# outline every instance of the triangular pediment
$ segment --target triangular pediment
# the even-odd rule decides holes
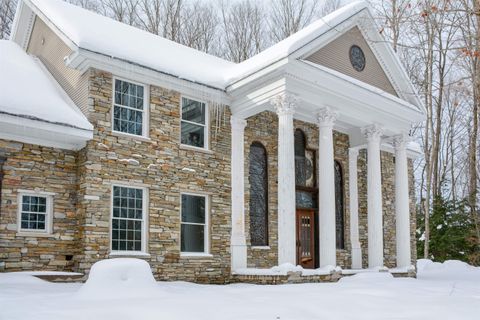
[[[353,27],[341,35],[313,53],[307,56],[305,60],[309,61],[316,64],[321,65],[378,88],[393,95],[399,97],[391,82],[388,78],[384,70],[358,27]],[[365,64],[361,71],[356,70],[353,65],[350,58],[350,50],[354,46],[359,46],[363,52]]]

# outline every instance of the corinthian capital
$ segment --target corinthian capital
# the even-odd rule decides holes
[[[407,143],[411,140],[411,138],[408,134],[404,133],[401,133],[401,134],[394,136],[392,142],[393,140],[393,145],[396,150],[399,149],[403,149],[405,148]]]
[[[361,129],[362,132],[367,140],[367,141],[374,140],[380,140],[383,133],[383,130],[381,126],[377,124],[372,124]]]
[[[320,109],[317,116],[318,118],[318,122],[319,126],[324,127],[324,126],[333,127],[335,120],[336,122],[337,113],[331,110],[329,107],[327,107]]]
[[[283,94],[280,94],[271,99],[270,103],[274,107],[277,114],[279,115],[288,114],[292,114],[294,113],[298,103],[298,96],[293,94],[287,93]]]
[[[235,116],[231,116],[231,117],[230,121],[232,130],[244,130],[245,127],[247,122],[246,121],[246,120],[239,118]]]

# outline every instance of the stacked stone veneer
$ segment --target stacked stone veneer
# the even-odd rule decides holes
[[[266,111],[247,119],[247,124],[245,131],[245,210],[247,241],[248,248],[247,253],[247,262],[249,267],[265,268],[275,266],[277,262],[277,242],[278,238],[277,229],[277,193],[278,183],[277,176],[278,116],[273,112]],[[268,162],[268,211],[269,231],[268,235],[269,247],[254,247],[249,244],[249,194],[250,188],[248,178],[249,167],[248,158],[250,145],[255,141],[262,143],[267,150]],[[383,221],[384,229],[384,261],[386,267],[396,267],[395,204],[395,192],[394,185],[395,163],[393,154],[381,151],[382,168]],[[344,177],[344,221],[345,249],[337,249],[337,264],[343,268],[351,268],[350,216],[349,199],[349,184],[348,159],[349,139],[347,135],[334,130],[334,158],[341,164]],[[361,150],[358,159],[359,225],[359,231],[362,250],[362,262],[364,268],[368,267],[367,186],[366,150]],[[294,128],[303,130],[306,137],[307,148],[315,150],[318,165],[318,125],[294,119]],[[416,260],[415,233],[415,191],[413,183],[413,165],[409,159],[409,178],[411,222],[411,241],[412,263]]]
[[[74,261],[70,258],[78,253],[78,229],[76,207],[77,178],[76,171],[76,156],[74,152],[4,140],[0,140],[0,149],[5,152],[6,161],[3,167],[4,174],[2,186],[2,202],[0,208],[0,271],[37,270],[60,270],[73,271],[75,268]],[[39,236],[25,235],[17,233],[17,215],[19,190],[53,193],[53,215],[54,225],[52,234]]]
[[[87,273],[95,261],[110,257],[111,191],[113,184],[144,187],[148,193],[147,251],[149,256],[141,257],[149,262],[157,279],[219,283],[230,282],[230,231],[231,227],[230,172],[231,139],[228,107],[224,113],[211,113],[209,151],[194,150],[180,146],[180,92],[149,85],[149,132],[148,139],[113,133],[111,121],[113,77],[111,73],[89,69],[88,104],[84,109],[89,120],[94,126],[94,137],[83,149],[77,152],[1,140],[0,147],[7,158],[4,168],[0,222],[0,270],[7,271],[29,270],[63,270]],[[275,113],[266,111],[248,119],[245,131],[245,208],[248,266],[265,268],[277,265],[277,151],[278,119]],[[268,218],[269,236],[268,247],[257,248],[250,246],[249,231],[249,207],[248,156],[253,141],[261,142],[266,147],[268,158],[269,214]],[[206,194],[209,200],[209,257],[186,257],[180,255],[180,196],[182,192]],[[26,236],[17,233],[17,200],[18,190],[53,192],[53,234],[45,236]],[[393,155],[382,152],[382,173],[384,208],[385,264],[390,267],[395,266],[394,168]],[[334,158],[341,163],[344,172],[345,236],[345,250],[337,250],[338,265],[348,269],[351,262],[350,250],[348,176],[348,136],[334,131]],[[366,173],[365,152],[361,151],[358,162],[360,233],[365,268],[367,256]],[[294,126],[306,134],[307,148],[318,150],[318,127],[314,124],[294,120]],[[414,188],[410,183],[412,211],[412,259],[415,259],[415,245]],[[413,181],[412,165],[409,161],[410,181]],[[222,125],[213,128],[213,123]]]
[[[111,121],[112,91],[112,74],[91,69],[89,93],[91,113],[89,117],[95,128],[94,138],[82,152],[79,157],[79,199],[80,227],[80,246],[84,249],[77,257],[79,264],[79,271],[87,272],[91,265],[100,259],[108,258],[110,250],[111,188],[112,184],[116,184],[145,187],[148,191],[148,232],[147,251],[151,256],[146,258],[158,279],[178,280],[178,279],[201,282],[224,282],[230,271],[229,267],[230,261],[229,249],[230,239],[230,131],[228,109],[226,115],[226,121],[221,121],[222,125],[215,130],[210,127],[210,151],[185,149],[180,146],[180,93],[164,89],[154,86],[150,86],[149,140],[112,133]],[[206,194],[209,200],[209,240],[209,257],[181,257],[180,252],[180,200],[182,192]],[[211,112],[210,123],[219,123]]]

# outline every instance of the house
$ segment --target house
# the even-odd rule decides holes
[[[5,271],[28,270],[67,270],[87,273],[92,264],[101,259],[122,256],[142,258],[149,262],[157,279],[226,283],[234,280],[235,276],[265,274],[274,266],[300,265],[305,269],[327,270],[330,275],[339,266],[347,273],[361,268],[380,269],[386,267],[405,275],[416,262],[413,160],[420,152],[407,136],[412,125],[424,119],[425,111],[396,54],[379,34],[367,5],[363,1],[347,5],[259,54],[237,65],[104,17],[59,0],[19,0],[10,41],[0,41],[0,148],[1,196],[0,219],[0,270]]]

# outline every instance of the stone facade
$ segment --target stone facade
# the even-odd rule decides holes
[[[58,270],[73,271],[75,267],[73,257],[78,254],[78,222],[76,209],[77,169],[76,162],[77,156],[74,152],[5,140],[0,140],[0,148],[3,152],[6,160],[3,166],[4,177],[2,183],[2,193],[0,211],[0,271],[41,270]],[[38,236],[30,234],[22,234],[17,231],[18,196],[20,191],[48,192],[53,194],[53,229],[51,234]]]
[[[111,200],[112,185],[136,186],[145,188],[148,196],[147,254],[141,257],[149,262],[157,279],[218,283],[250,279],[230,279],[230,232],[231,228],[230,169],[231,140],[228,107],[221,113],[210,112],[209,150],[194,149],[180,145],[180,109],[181,93],[149,85],[149,137],[138,137],[112,132],[112,92],[114,76],[108,72],[91,69],[87,71],[88,80],[88,119],[94,126],[94,136],[82,150],[76,152],[0,140],[0,148],[5,154],[4,174],[0,220],[0,270],[10,271],[39,269],[76,271],[88,274],[91,265],[101,259],[110,258]],[[278,119],[276,113],[265,111],[248,119],[245,131],[245,217],[248,251],[248,267],[267,268],[277,264],[277,186],[277,161]],[[267,150],[268,162],[268,247],[251,247],[249,237],[249,209],[248,156],[253,141],[261,142]],[[180,200],[182,192],[196,193],[209,196],[209,255],[188,257],[180,255]],[[17,233],[17,196],[19,189],[54,193],[53,235],[49,236],[25,236]],[[395,265],[394,167],[393,155],[382,151],[382,172],[384,216],[385,263],[389,268]],[[351,264],[349,221],[348,135],[334,131],[334,158],[342,165],[344,177],[344,216],[345,250],[337,250],[338,265],[347,269]],[[365,268],[367,255],[366,171],[365,150],[358,159],[360,237]],[[308,149],[318,150],[318,128],[316,124],[295,120],[293,125],[305,133]],[[411,183],[412,223],[412,259],[415,259],[414,241],[415,221],[413,206],[414,189]],[[409,161],[410,178],[413,182],[412,165]],[[277,282],[290,282],[286,277]]]

